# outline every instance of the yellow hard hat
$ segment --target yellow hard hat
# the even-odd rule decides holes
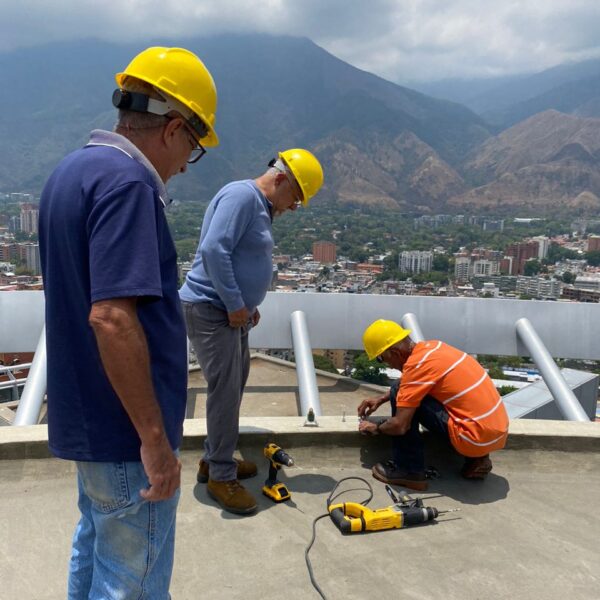
[[[322,185],[324,177],[322,168],[317,158],[310,152],[304,149],[295,148],[279,152],[279,156],[291,171],[301,190],[303,195],[302,203],[305,207],[311,198],[318,192]]]
[[[125,70],[115,76],[117,84],[122,87],[125,77],[130,76],[146,82],[180,102],[194,114],[188,120],[190,124],[198,133],[200,143],[205,146],[217,146],[219,141],[214,128],[217,104],[217,92],[213,78],[204,64],[194,53],[182,48],[150,47],[134,57]]]
[[[379,319],[371,324],[365,331],[363,335],[363,344],[369,360],[372,360],[383,353],[387,349],[406,338],[411,332],[411,330],[405,329],[394,321]]]

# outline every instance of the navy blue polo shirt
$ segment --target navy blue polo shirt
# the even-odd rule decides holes
[[[49,179],[41,195],[39,235],[46,304],[49,445],[52,452],[60,458],[88,461],[140,460],[140,439],[103,369],[94,333],[88,321],[92,304],[103,299],[138,297],[137,312],[148,342],[154,391],[162,412],[166,433],[174,450],[181,443],[187,391],[187,348],[185,327],[178,295],[176,252],[164,213],[166,190],[155,169],[132,143],[118,134],[95,130],[88,145],[64,158]]]

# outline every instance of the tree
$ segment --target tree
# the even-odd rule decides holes
[[[338,372],[335,366],[331,360],[327,357],[321,355],[313,354],[313,360],[315,368],[320,370],[338,374]]]
[[[28,275],[33,276],[33,270],[32,270],[25,265],[17,265],[15,269],[15,275],[19,276],[24,275]]]
[[[529,276],[533,276],[539,273],[541,269],[542,265],[537,259],[532,259],[534,260],[529,260],[525,262],[524,269],[524,275]]]
[[[515,387],[510,385],[504,385],[497,388],[498,391],[501,396],[504,396],[518,389],[518,388]]]
[[[566,259],[576,259],[580,257],[575,251],[565,248],[561,246],[556,243],[551,243],[549,249],[547,258],[548,264],[553,264],[558,261],[562,261]]]
[[[590,266],[596,266],[600,265],[600,251],[596,250],[594,251],[588,252],[585,254],[585,258]]]
[[[562,281],[567,284],[572,284],[575,280],[576,279],[576,275],[575,275],[569,271],[565,271],[562,276]]]
[[[369,360],[364,352],[354,358],[354,371],[352,374],[352,378],[380,385],[387,385],[388,381],[387,376],[383,373],[381,364],[374,360]]]
[[[503,371],[499,366],[495,365],[489,368],[488,373],[489,377],[493,379],[504,379],[504,375]]]
[[[449,257],[447,255],[439,254],[435,254],[433,258],[432,265],[432,271],[437,271],[447,273],[449,269],[449,265],[450,261]]]

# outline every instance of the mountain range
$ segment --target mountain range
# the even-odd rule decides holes
[[[381,206],[405,212],[481,211],[516,212],[533,208],[550,214],[567,209],[582,213],[600,208],[599,160],[600,68],[597,76],[589,64],[583,78],[559,77],[532,96],[525,93],[521,77],[521,96],[513,90],[508,105],[479,104],[477,114],[472,108],[386,81],[341,61],[306,38],[279,37],[259,35],[224,35],[186,40],[155,40],[144,45],[180,45],[197,52],[214,76],[219,94],[216,128],[222,142],[184,176],[168,182],[172,197],[205,202],[228,180],[258,176],[278,150],[296,146],[312,149],[323,163],[326,184],[314,203],[335,202]],[[47,176],[63,155],[85,143],[90,128],[112,128],[115,114],[110,103],[115,74],[143,47],[88,40],[80,43],[63,43],[0,54],[0,100],[5,108],[0,115],[0,190],[39,193]],[[492,118],[499,110],[513,117]]]

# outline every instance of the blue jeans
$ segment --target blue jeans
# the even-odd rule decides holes
[[[143,500],[139,494],[140,490],[148,487],[148,481],[141,462],[77,462],[80,518],[74,534],[69,573],[68,600],[166,600],[170,598],[169,587],[173,564],[176,512],[180,491],[168,500],[153,503]]]
[[[430,396],[426,396],[413,415],[410,428],[404,435],[392,436],[393,459],[398,469],[410,473],[421,473],[425,471],[425,454],[424,443],[419,430],[419,424],[423,425],[430,432],[440,434],[450,443],[448,431],[448,413],[442,404]],[[396,397],[400,382],[396,382],[391,386],[389,400],[390,398],[392,416],[396,415]]]

